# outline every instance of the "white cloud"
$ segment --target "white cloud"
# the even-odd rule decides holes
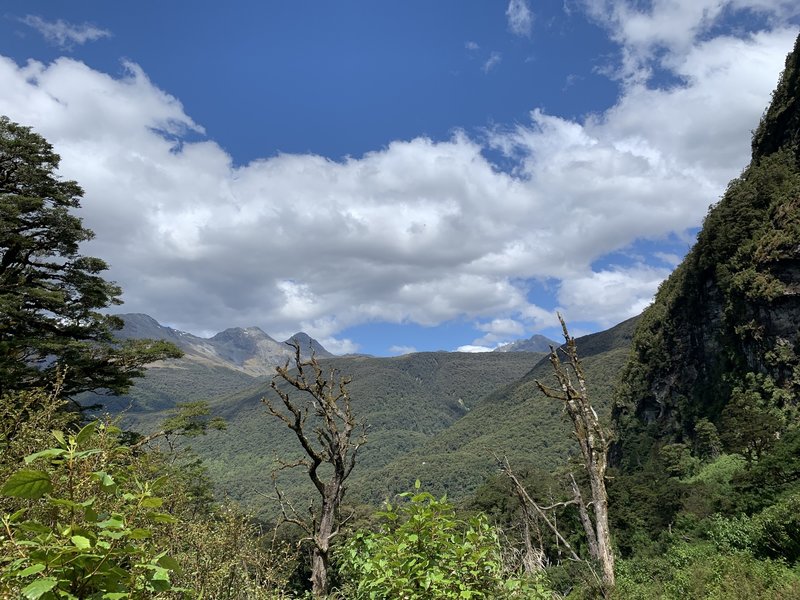
[[[588,273],[584,276],[563,280],[558,293],[559,298],[566,321],[593,321],[607,327],[639,314],[649,305],[658,286],[669,273],[668,269],[639,266],[626,269],[618,268]],[[598,305],[603,307],[603,313],[598,315]]]
[[[653,256],[657,259],[670,266],[674,268],[680,263],[681,257],[676,254],[670,253],[658,252],[654,252]]]
[[[531,332],[554,323],[553,313],[528,300],[530,281],[553,281],[568,318],[612,324],[646,305],[667,270],[651,266],[591,268],[592,262],[643,237],[655,239],[696,226],[748,159],[749,138],[769,98],[796,31],[777,29],[739,37],[714,37],[661,57],[681,82],[665,90],[630,80],[612,109],[576,122],[534,110],[529,123],[493,131],[486,142],[459,133],[441,142],[423,138],[394,142],[379,150],[338,162],[314,155],[276,155],[238,167],[215,141],[175,143],[186,131],[202,132],[176,99],[154,86],[140,68],[130,63],[124,76],[118,79],[70,59],[20,65],[0,56],[0,112],[43,133],[62,156],[62,174],[79,181],[86,190],[81,215],[98,236],[85,250],[111,263],[110,277],[125,289],[126,310],[146,312],[185,331],[256,325],[271,333],[304,330],[340,353],[357,350],[355,343],[337,336],[350,325],[379,321],[433,325],[463,316],[484,324],[486,336],[508,335],[518,325]],[[506,153],[517,165],[512,173],[502,172],[483,154],[487,144]],[[486,339],[480,346],[489,351],[497,340]],[[653,265],[664,256],[643,257]]]
[[[467,41],[465,44],[465,48],[468,50],[473,51],[478,50],[480,47],[476,42],[472,41]]]
[[[516,35],[523,36],[530,36],[533,20],[533,15],[528,4],[527,0],[510,0],[506,12],[510,31]]]
[[[482,67],[483,73],[488,73],[502,61],[502,54],[496,51],[492,51],[487,59],[484,63]]]
[[[412,346],[398,345],[394,345],[389,348],[389,352],[394,355],[404,355],[418,352],[416,348]]]
[[[478,330],[499,335],[513,336],[514,335],[523,335],[525,331],[524,325],[516,320],[508,318],[499,318],[487,323],[479,323],[475,326]]]
[[[61,19],[54,21],[47,21],[38,16],[28,15],[19,21],[38,31],[48,41],[64,49],[68,48],[75,44],[81,45],[91,41],[95,41],[112,35],[109,30],[99,28],[88,23],[78,25],[69,23]]]
[[[658,50],[666,50],[663,58],[667,63],[675,57],[691,51],[694,45],[724,18],[737,11],[750,11],[776,23],[784,22],[791,17],[800,14],[800,7],[795,0],[656,0],[646,3],[635,0],[585,0],[590,15],[607,27],[613,37],[622,47],[623,59],[620,74],[625,77],[647,78],[650,68],[648,62]],[[745,19],[751,16],[744,12]]]
[[[456,350],[456,352],[476,353],[493,352],[494,348],[484,346],[476,345],[465,345],[459,346]]]
[[[504,343],[523,337],[525,333],[525,325],[518,320],[510,318],[497,318],[487,322],[481,322],[474,324],[477,330],[485,332],[485,335],[473,341],[473,345],[488,347],[496,347]]]
[[[360,346],[352,340],[345,338],[326,337],[318,340],[325,349],[332,353],[337,355],[350,354],[358,352]]]

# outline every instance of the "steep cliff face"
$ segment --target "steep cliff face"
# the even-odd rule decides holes
[[[749,409],[761,411],[778,431],[797,425],[797,406],[800,389],[800,188],[800,36],[768,109],[754,135],[752,162],[738,179],[732,181],[722,200],[709,211],[695,247],[660,289],[653,305],[644,312],[634,338],[631,358],[624,371],[614,413],[619,439],[616,458],[623,463],[640,461],[636,454],[648,445],[634,443],[643,436],[663,442],[696,443],[695,426],[700,419],[707,419],[721,430],[731,425],[729,406],[732,398],[748,398]]]

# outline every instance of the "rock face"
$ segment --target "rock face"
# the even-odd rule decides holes
[[[660,289],[653,304],[643,314],[634,338],[631,358],[624,371],[613,412],[620,439],[616,452],[617,460],[637,461],[634,440],[646,434],[660,442],[694,442],[696,421],[706,419],[720,427],[724,426],[724,412],[733,395],[745,390],[766,410],[781,413],[786,421],[796,417],[800,380],[800,173],[800,43],[799,37],[770,105],[753,137],[753,159],[740,177],[732,182],[722,200],[710,210],[694,248]]]
[[[274,374],[274,367],[285,362],[293,356],[293,350],[285,343],[278,342],[257,327],[239,328],[229,328],[209,338],[204,338],[163,326],[150,316],[143,314],[119,314],[126,325],[116,334],[119,339],[137,339],[146,338],[167,340],[177,345],[185,354],[184,360],[190,360],[235,369],[254,376],[269,375]],[[319,358],[332,356],[316,340],[301,332],[291,337],[300,341],[301,353],[304,357],[310,356],[313,351]]]

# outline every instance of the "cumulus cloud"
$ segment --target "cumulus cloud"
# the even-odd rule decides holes
[[[28,15],[19,20],[36,30],[49,42],[54,44],[63,49],[69,49],[73,44],[81,45],[91,41],[95,41],[112,35],[109,30],[99,28],[88,23],[78,24],[72,24],[60,19],[53,21],[47,21],[38,16]]]
[[[480,47],[476,42],[472,41],[468,41],[465,43],[465,47],[467,50],[474,51],[480,49]]]
[[[654,293],[660,283],[670,273],[669,269],[636,266],[632,268],[617,268],[595,272],[563,281],[559,289],[558,296],[559,301],[565,308],[565,318],[569,321],[594,321],[608,327],[639,314],[650,304]],[[603,306],[603,314],[598,315],[597,306]]]
[[[528,4],[527,0],[510,0],[506,12],[506,14],[510,31],[516,35],[523,36],[530,36],[533,20],[533,15]]]
[[[622,49],[623,59],[619,73],[624,77],[647,77],[651,68],[648,62],[661,50],[665,68],[670,62],[691,51],[698,40],[705,36],[724,18],[734,12],[743,13],[746,18],[754,13],[773,23],[783,22],[800,13],[796,0],[655,0],[644,4],[636,0],[585,0],[589,14],[606,27]]]
[[[125,310],[145,312],[180,329],[196,332],[256,324],[269,333],[306,331],[337,352],[352,352],[358,347],[340,333],[352,325],[369,322],[436,324],[461,317],[475,321],[486,335],[471,346],[487,351],[502,337],[554,324],[553,313],[529,300],[531,286],[546,280],[556,289],[560,307],[570,319],[612,324],[644,308],[666,273],[662,256],[644,257],[641,266],[590,268],[596,260],[641,238],[656,239],[697,226],[710,205],[747,162],[750,131],[756,126],[796,33],[785,28],[745,35],[709,37],[662,58],[681,83],[662,89],[637,80],[627,82],[617,103],[604,113],[573,121],[533,109],[529,122],[491,131],[484,140],[457,131],[449,140],[402,139],[362,156],[335,161],[319,156],[278,154],[238,166],[214,140],[188,141],[185,133],[203,134],[202,126],[187,115],[180,101],[156,87],[138,65],[126,64],[127,74],[116,78],[64,57],[48,64],[0,59],[0,112],[43,133],[62,156],[62,175],[78,180],[86,191],[81,215],[98,236],[84,250],[111,263],[110,277],[124,287]],[[503,172],[487,158],[487,147],[504,153],[515,167]],[[612,24],[626,41],[625,26]]]
[[[482,322],[476,323],[475,327],[477,330],[485,332],[485,335],[473,341],[473,345],[485,347],[492,349],[507,342],[524,337],[526,329],[525,324],[518,320],[510,318],[497,318],[487,322]]]
[[[489,352],[493,351],[493,348],[477,345],[465,345],[459,346],[456,350],[456,352],[477,353]]]

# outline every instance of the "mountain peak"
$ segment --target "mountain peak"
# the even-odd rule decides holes
[[[124,321],[124,327],[116,334],[119,339],[158,339],[171,341],[185,352],[185,359],[233,369],[257,376],[274,374],[274,366],[285,363],[294,353],[285,343],[278,342],[256,326],[244,328],[236,327],[226,329],[209,338],[202,338],[161,325],[149,315],[138,313],[116,315]],[[307,357],[313,354],[319,358],[326,358],[334,356],[318,342],[302,331],[289,338],[298,340],[303,356]]]
[[[293,335],[283,343],[287,344],[293,341],[300,345],[301,353],[304,356],[310,356],[312,354],[318,358],[328,358],[334,356],[329,352],[317,341],[304,332],[298,332]]]
[[[228,328],[216,334],[210,339],[215,340],[239,340],[250,339],[255,340],[266,339],[274,342],[276,341],[258,327],[252,326],[253,327],[242,328],[240,327]]]
[[[499,347],[494,350],[496,352],[548,352],[551,346],[556,347],[561,344],[539,334],[535,334],[527,339],[517,340]]]

